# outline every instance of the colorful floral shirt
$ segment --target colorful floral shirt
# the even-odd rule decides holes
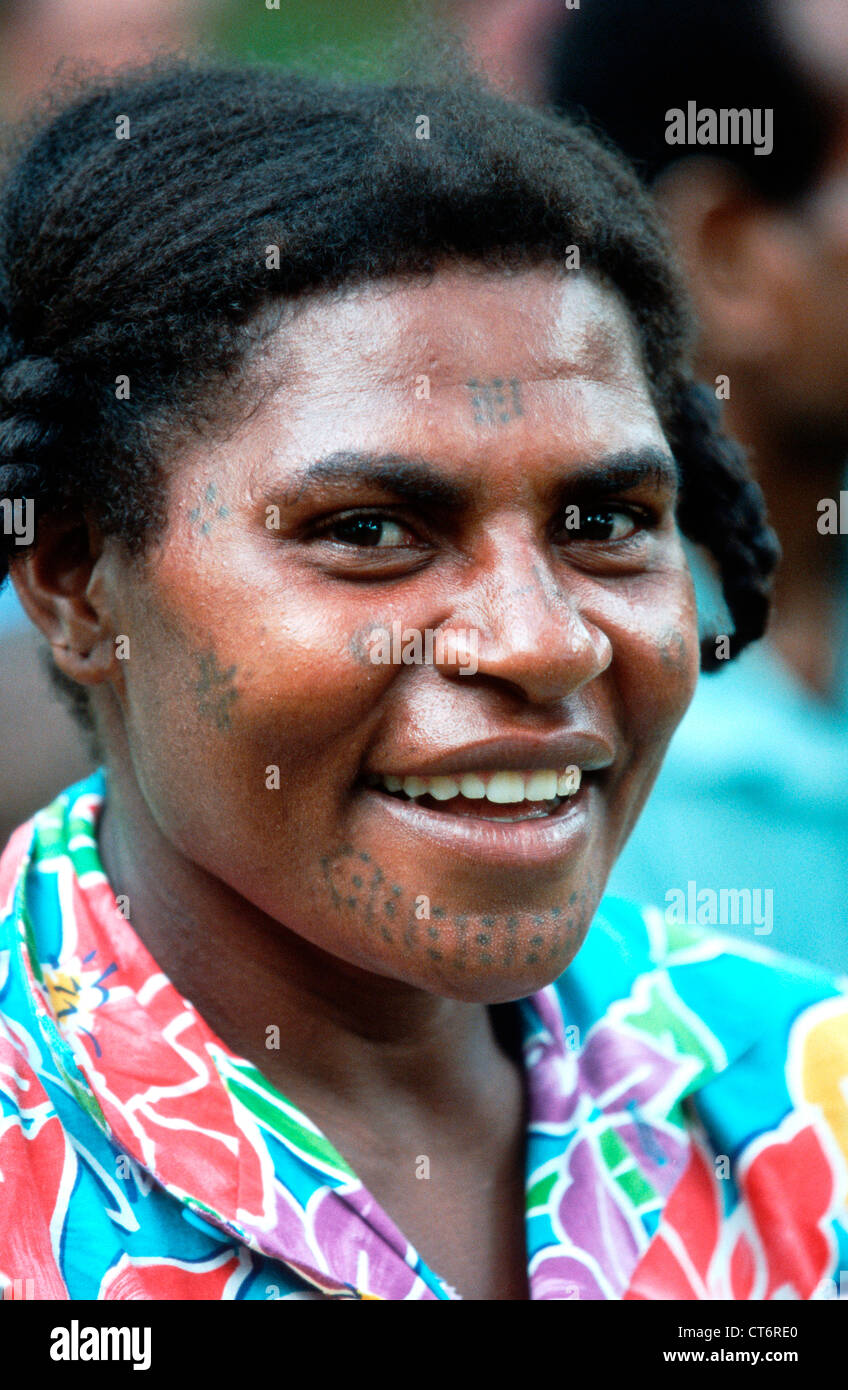
[[[120,910],[98,858],[97,824],[106,784],[99,772],[65,793],[13,836],[0,863],[0,1283],[5,1297],[61,1299],[448,1299],[459,1296],[424,1261],[316,1125],[248,1063],[231,1052],[161,972]],[[526,1230],[529,1285],[533,1299],[806,1299],[831,1295],[848,1265],[848,984],[755,946],[680,925],[606,898],[575,961],[558,981],[519,1003],[527,1099]]]

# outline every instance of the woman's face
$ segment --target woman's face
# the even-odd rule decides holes
[[[111,708],[123,726],[113,763],[115,782],[134,780],[152,817],[173,848],[296,935],[351,964],[452,998],[494,1002],[526,995],[561,974],[582,943],[611,867],[654,780],[666,746],[693,693],[698,660],[693,591],[674,521],[676,467],[652,405],[626,315],[617,297],[588,276],[533,269],[514,274],[450,267],[426,281],[388,282],[309,301],[275,343],[283,385],[225,442],[193,445],[172,469],[168,528],[140,571],[114,547],[104,570],[117,633],[129,637],[129,659],[114,662]],[[581,769],[580,791],[555,798],[550,776]],[[407,777],[443,779],[422,800],[398,793]]]

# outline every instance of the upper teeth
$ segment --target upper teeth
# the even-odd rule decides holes
[[[524,800],[541,801],[574,794],[580,788],[581,770],[577,765],[571,765],[563,771],[543,770],[526,773],[507,771],[480,774],[474,773],[429,777],[387,775],[378,777],[377,782],[391,792],[403,791],[410,797],[429,795],[440,801],[461,795],[473,799],[485,799],[497,804],[516,803]]]

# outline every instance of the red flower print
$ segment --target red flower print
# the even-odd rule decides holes
[[[636,1268],[625,1298],[660,1300],[724,1299],[738,1300],[809,1299],[836,1263],[836,1246],[827,1222],[835,1212],[838,1190],[837,1155],[814,1121],[794,1110],[778,1129],[751,1141],[735,1166],[740,1202],[725,1216],[722,1187],[708,1153],[696,1142],[686,1171],[669,1199],[656,1236]]]
[[[72,1187],[76,1161],[50,1099],[32,1067],[30,1058],[36,1055],[33,1040],[16,1024],[14,1035],[0,1024],[0,1287],[9,1284],[23,1288],[25,1297],[59,1300],[69,1297],[54,1253],[54,1239],[58,1242]]]

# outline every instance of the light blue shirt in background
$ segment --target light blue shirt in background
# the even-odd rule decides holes
[[[725,920],[717,928],[814,962],[836,973],[848,972],[848,730],[848,602],[844,606],[840,664],[832,700],[826,704],[801,685],[767,641],[758,643],[714,674],[701,676],[693,703],[675,735],[655,789],[611,877],[607,891],[672,913],[685,896],[687,909],[700,900],[705,925],[717,905],[710,896],[725,890]],[[758,899],[752,896],[749,920],[744,922],[746,902],[727,890],[762,890]],[[765,911],[767,889],[771,889],[771,913]]]
[[[30,621],[23,609],[11,581],[7,578],[0,588],[0,638],[14,631],[26,630],[31,627]]]

